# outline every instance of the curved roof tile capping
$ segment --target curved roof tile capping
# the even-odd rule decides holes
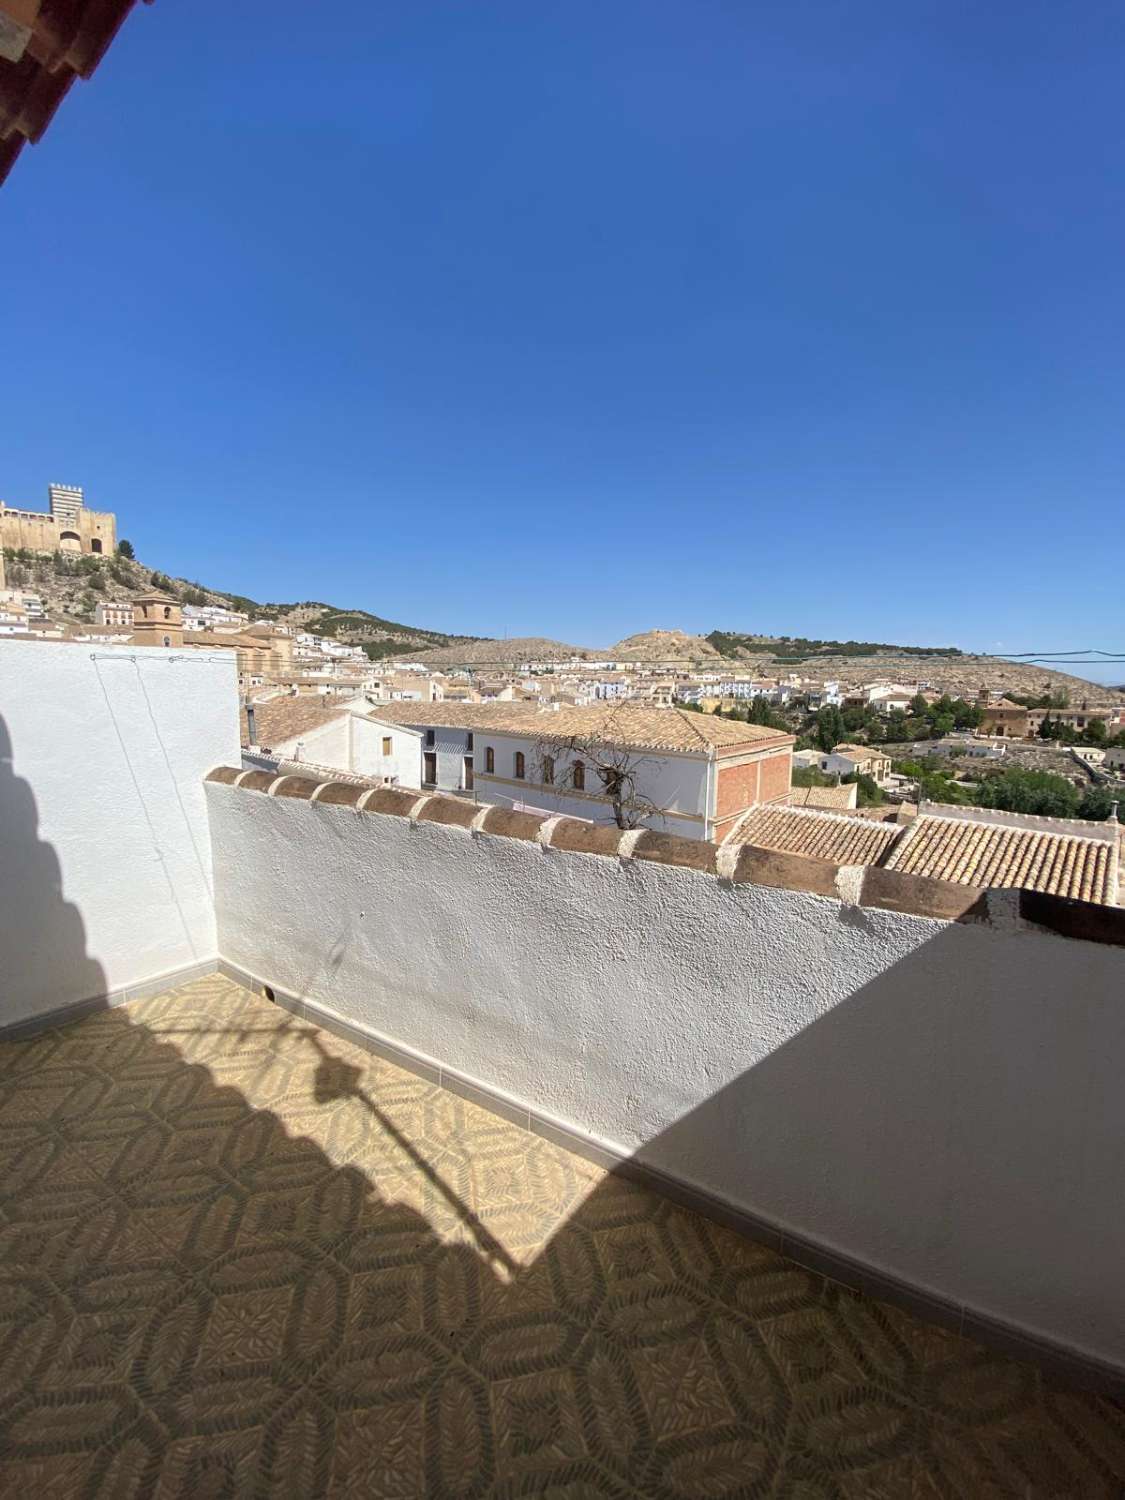
[[[370,718],[408,726],[444,726],[563,741],[575,738],[641,749],[696,752],[769,742],[783,745],[792,742],[793,736],[770,728],[674,708],[653,708],[629,704],[545,709],[538,705],[500,702],[491,704],[417,703],[394,704],[373,709]]]
[[[0,184],[5,180],[25,142],[38,143],[75,77],[90,78],[136,0],[0,0]]]

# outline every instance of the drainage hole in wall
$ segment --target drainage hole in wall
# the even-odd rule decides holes
[[[271,1002],[275,1002],[275,994],[273,988],[267,985],[263,985],[263,994],[266,999]]]

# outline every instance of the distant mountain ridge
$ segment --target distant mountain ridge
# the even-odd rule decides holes
[[[165,574],[131,559],[25,552],[5,550],[9,586],[24,586],[40,594],[51,617],[75,624],[92,621],[98,600],[127,601],[149,588],[160,587],[187,604],[226,606],[250,615],[362,647],[373,661],[390,656],[440,667],[505,668],[529,662],[598,661],[686,662],[712,672],[725,665],[768,678],[796,669],[810,675],[858,680],[881,678],[931,681],[937,688],[968,692],[982,688],[1034,695],[1047,691],[1067,691],[1073,704],[1120,703],[1125,688],[1111,688],[1074,675],[992,657],[967,655],[954,646],[933,648],[713,631],[705,637],[673,629],[656,629],[631,635],[609,647],[582,647],[544,637],[491,638],[460,635],[397,623],[360,608],[345,608],[320,601],[272,603]]]

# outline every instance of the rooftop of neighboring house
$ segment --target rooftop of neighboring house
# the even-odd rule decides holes
[[[902,832],[896,826],[824,811],[792,807],[763,806],[754,809],[738,827],[730,842],[803,855],[841,865],[867,865],[879,863]]]
[[[1021,888],[1104,904],[1114,904],[1118,898],[1119,847],[1116,838],[1108,837],[1106,824],[1084,824],[1058,819],[1059,831],[966,819],[962,810],[951,807],[945,815],[928,811],[917,817],[896,844],[885,864],[904,873],[982,887]]]
[[[1113,906],[1119,901],[1120,840],[1116,825],[1057,819],[1024,818],[986,810],[928,804],[906,822],[877,822],[859,815],[848,816],[806,806],[755,808],[734,832],[730,842],[803,855],[840,864],[876,865],[908,874],[980,888],[1019,888]]]
[[[252,703],[255,725],[253,743],[267,747],[286,744],[303,735],[308,734],[350,711],[348,704],[337,702],[331,705],[324,705],[319,698],[285,696]],[[240,736],[243,747],[250,744],[246,712],[240,712]]]
[[[393,704],[372,713],[379,719],[411,725],[444,726],[554,740],[584,739],[643,749],[705,754],[714,750],[730,750],[742,746],[753,748],[768,744],[782,747],[792,743],[793,736],[770,728],[672,708],[650,707],[634,704],[575,706],[544,709],[535,704],[514,702],[463,704],[446,702],[435,704]]]
[[[857,787],[855,782],[836,786],[794,786],[790,788],[789,805],[797,807],[809,807],[840,811],[853,809],[856,805]]]
[[[873,756],[886,758],[886,752],[878,746],[864,745],[852,743],[840,743],[835,748],[835,753],[851,757],[865,758]]]

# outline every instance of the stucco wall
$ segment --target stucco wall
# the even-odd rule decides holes
[[[566,747],[531,737],[480,730],[476,735],[477,800],[508,806],[516,802],[609,825],[615,821],[611,804],[601,795],[601,785],[592,766],[586,765],[586,796],[572,794],[568,788],[573,760],[583,758],[570,753]],[[663,811],[644,820],[652,828],[698,838],[706,837],[708,766],[706,758],[638,750],[631,759],[639,793]],[[555,759],[555,786],[544,786],[540,780],[541,760],[546,753]],[[513,773],[515,752],[525,754],[526,781],[518,782]],[[495,751],[495,774],[485,772],[485,750],[490,745]]]
[[[233,660],[214,663],[202,652],[185,661],[165,651],[8,641],[0,645],[0,1026],[215,957],[209,833],[200,779],[217,760],[238,761],[237,695]]]
[[[1116,1191],[1125,1118],[1119,1059],[1125,1054],[1125,951],[1033,931],[950,924],[762,886],[732,886],[694,871],[545,849],[534,843],[209,785],[221,953],[228,959],[291,994],[314,1000],[779,1224],[945,1297],[1106,1358],[1125,1361],[1119,1270],[1125,1256],[1125,1198]]]
[[[362,775],[374,777],[392,776],[405,788],[421,788],[421,732],[407,727],[378,722],[354,713],[351,717],[351,750],[349,770]],[[384,741],[390,739],[391,751],[389,756],[383,753]]]

